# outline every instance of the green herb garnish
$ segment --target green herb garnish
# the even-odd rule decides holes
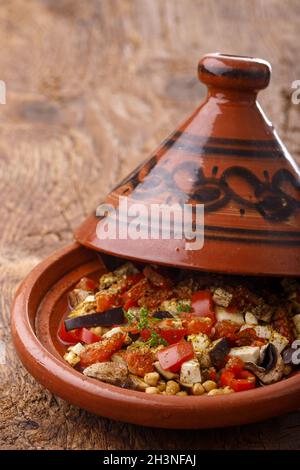
[[[177,307],[177,311],[178,313],[185,312],[190,312],[191,310],[191,305],[187,303],[185,303],[181,301],[179,302],[178,303]]]
[[[123,309],[125,318],[126,318],[129,324],[131,324],[135,322],[136,320],[136,311],[130,308],[127,311]]]
[[[142,307],[140,310],[140,317],[138,325],[138,329],[141,330],[148,328],[149,326],[148,310],[146,308]]]
[[[151,334],[150,338],[147,340],[146,344],[150,346],[148,347],[156,347],[160,345],[168,346],[166,345],[168,345],[167,341],[166,341],[161,337],[154,331]]]

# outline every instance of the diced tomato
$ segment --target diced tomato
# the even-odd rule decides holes
[[[136,273],[138,274],[128,275],[126,276],[127,288],[127,289],[132,286],[136,284],[144,278],[144,277],[143,273]]]
[[[76,285],[76,288],[81,289],[87,291],[94,291],[96,288],[96,283],[91,279],[87,277],[83,277]]]
[[[164,370],[168,370],[172,372],[178,372],[183,362],[187,361],[194,357],[194,352],[193,347],[191,343],[184,340],[181,340],[180,342],[171,345],[159,351],[158,351],[157,355],[159,362],[161,366]]]
[[[231,313],[237,313],[238,311],[239,310],[237,305],[230,305],[226,307],[226,311],[230,312]]]
[[[135,323],[129,325],[123,326],[123,331],[125,331],[134,335],[140,333],[140,331],[138,327],[138,323],[137,322],[133,322]],[[120,325],[115,325],[118,326]]]
[[[256,379],[254,375],[248,371],[243,369],[243,361],[239,360],[239,361],[235,360],[238,358],[231,358],[227,364],[221,375],[220,379],[220,383],[223,387],[228,386],[236,392],[244,391],[254,389],[256,384]]]
[[[215,367],[214,369],[213,367],[209,369],[209,374],[210,380],[216,381],[217,379],[217,373],[215,369]]]
[[[126,351],[124,357],[127,363],[129,371],[133,374],[143,377],[147,373],[154,371],[154,353],[150,350],[146,351],[140,350],[142,351],[136,350],[132,350]]]
[[[194,293],[192,297],[192,306],[193,314],[200,317],[210,317],[215,324],[216,319],[215,314],[213,307],[212,295],[210,291],[204,290],[203,291],[199,291]]]
[[[72,345],[78,343],[78,342],[82,342],[86,344],[91,344],[100,341],[100,337],[96,335],[86,328],[82,328],[76,329],[69,331],[66,330],[64,322],[62,322],[59,331],[58,335],[61,341],[65,342],[64,343]]]
[[[120,302],[118,298],[117,294],[103,293],[96,295],[96,311],[99,312],[103,312],[112,308],[120,305]]]
[[[255,388],[256,382],[256,378],[251,372],[244,370],[240,373],[239,378],[235,379],[231,385],[231,388],[236,392],[244,391],[249,390]]]
[[[237,337],[237,333],[240,327],[239,325],[231,321],[227,320],[222,320],[224,321],[217,322],[215,326],[215,330],[214,339],[218,339],[224,337],[228,340],[231,345],[234,345]]]
[[[78,340],[75,335],[74,332],[76,332],[76,330],[68,331],[66,330],[65,325],[63,320],[59,329],[58,335],[60,340],[65,343],[71,345],[78,343]]]
[[[235,377],[235,375],[232,371],[228,370],[224,370],[221,375],[220,379],[220,383],[222,387],[229,386],[231,386],[231,384]]]
[[[125,310],[127,310],[131,307],[136,305],[139,299],[145,292],[148,286],[148,282],[146,278],[143,277],[143,278],[127,291],[122,294],[122,302]]]
[[[126,300],[123,305],[124,309],[127,311],[132,307],[136,306],[136,301],[133,299],[128,299],[130,300]]]
[[[253,328],[247,328],[237,333],[236,341],[235,341],[237,346],[262,346],[266,344],[266,340],[263,338],[259,338]]]
[[[228,361],[225,367],[226,369],[236,375],[240,373],[244,368],[244,362],[238,357],[229,357]]]
[[[179,342],[182,339],[188,334],[188,332],[186,328],[162,327],[159,324],[158,326],[152,329],[148,328],[147,329],[143,329],[140,334],[143,340],[146,341],[151,337],[152,332],[156,332],[157,333],[159,337],[163,338],[167,343],[172,344]]]
[[[140,335],[144,341],[147,341],[151,336],[152,330],[147,328],[148,329],[143,329],[140,333]]]
[[[100,337],[96,335],[88,329],[86,328],[81,328],[77,330],[75,330],[75,335],[78,340],[86,344],[90,344],[101,341],[100,340]]]
[[[144,268],[143,273],[148,280],[156,287],[163,288],[167,288],[171,286],[171,282],[170,279],[165,277],[157,271],[150,266],[148,265]]]
[[[113,353],[119,350],[122,346],[125,340],[126,335],[122,333],[118,333],[108,338],[103,339],[99,344],[92,344],[88,345],[85,349],[80,355],[80,366],[85,367],[97,362],[104,362],[110,359]]]
[[[170,344],[173,344],[178,342],[182,339],[188,334],[187,329],[183,328],[174,328],[172,329],[159,329],[159,333],[162,338]]]
[[[183,326],[187,328],[188,334],[196,334],[203,333],[209,335],[211,334],[213,323],[212,319],[208,317],[196,317],[192,315],[194,314],[181,314],[181,318],[182,320]]]

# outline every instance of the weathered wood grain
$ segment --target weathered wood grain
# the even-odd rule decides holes
[[[108,190],[151,151],[192,110],[205,91],[196,78],[196,63],[203,53],[215,51],[263,57],[273,64],[273,80],[267,92],[262,93],[262,103],[290,149],[296,156],[300,156],[299,133],[300,106],[292,105],[290,100],[292,80],[300,79],[300,64],[298,60],[300,7],[298,0],[260,0],[55,0],[11,0],[0,3],[0,78],[7,84],[7,104],[0,107],[0,283],[1,287],[0,338],[7,344],[7,364],[0,367],[0,448],[19,449],[166,449],[211,448],[294,449],[300,447],[300,412],[259,424],[229,429],[191,432],[152,430],[97,418],[58,399],[38,385],[21,366],[12,347],[9,329],[10,303],[17,285],[33,266],[52,251],[67,244],[72,238],[72,231]]]

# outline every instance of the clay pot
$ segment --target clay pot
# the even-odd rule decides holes
[[[263,60],[219,54],[208,54],[199,62],[199,79],[207,85],[208,93],[205,100],[185,123],[163,142],[154,154],[114,188],[105,201],[118,208],[120,197],[126,198],[129,207],[135,203],[144,203],[149,209],[153,203],[175,204],[205,204],[204,246],[197,250],[186,250],[186,239],[157,240],[151,239],[104,239],[97,236],[97,224],[105,224],[107,217],[100,219],[93,214],[74,233],[78,242],[93,249],[128,258],[200,270],[240,274],[271,275],[300,275],[300,170],[278,137],[272,125],[265,116],[256,100],[257,92],[268,86],[271,70],[269,64]],[[126,222],[119,220],[120,226]]]
[[[155,395],[124,389],[89,378],[69,366],[62,357],[63,347],[57,337],[58,328],[67,307],[67,292],[84,276],[99,276],[105,269],[104,264],[94,251],[74,244],[53,254],[33,270],[18,289],[12,309],[12,335],[17,352],[27,370],[43,385],[52,392],[74,404],[98,415],[141,425],[165,428],[203,428],[227,426],[253,422],[290,411],[299,407],[300,401],[300,373],[275,384],[245,392],[213,397],[200,396],[186,397]]]
[[[62,358],[63,347],[57,338],[57,331],[67,307],[67,294],[82,276],[99,276],[105,269],[106,253],[126,258],[200,270],[242,274],[269,275],[300,275],[300,182],[299,169],[264,116],[256,100],[257,92],[267,86],[270,78],[270,66],[262,60],[214,54],[204,56],[199,65],[199,79],[208,86],[207,98],[186,122],[165,141],[151,158],[134,171],[108,195],[106,202],[117,208],[121,196],[126,199],[128,206],[141,201],[148,207],[153,203],[205,204],[204,247],[198,250],[186,250],[185,239],[158,240],[102,239],[97,237],[97,226],[105,223],[106,217],[99,219],[92,215],[77,229],[76,236],[79,243],[94,250],[74,244],[52,255],[33,270],[18,289],[12,309],[12,334],[16,349],[24,365],[35,378],[51,391],[72,403],[102,416],[143,425],[170,428],[201,428],[232,425],[253,422],[296,409],[300,403],[300,373],[274,384],[241,393],[212,397],[183,397],[155,396],[116,387],[87,377],[70,367]]]

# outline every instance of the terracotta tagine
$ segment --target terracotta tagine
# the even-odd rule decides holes
[[[151,157],[124,180],[108,195],[105,202],[117,207],[120,201],[126,200],[129,208],[136,203],[144,203],[146,208],[155,203],[196,205],[205,204],[204,247],[197,250],[187,250],[185,239],[103,239],[97,237],[97,229],[107,222],[107,217],[90,216],[76,231],[77,242],[51,255],[30,272],[16,292],[11,314],[12,335],[17,352],[26,369],[43,385],[53,393],[76,405],[101,416],[142,425],[169,428],[205,428],[238,425],[264,419],[297,409],[300,405],[300,371],[296,372],[280,382],[239,393],[211,397],[203,396],[188,397],[153,395],[114,386],[86,376],[69,366],[63,358],[63,347],[57,336],[62,319],[68,308],[68,294],[84,275],[95,280],[110,268],[110,263],[121,263],[126,258],[200,270],[240,274],[300,276],[300,172],[295,162],[284,147],[256,101],[257,92],[269,85],[270,67],[267,62],[257,59],[216,54],[204,56],[199,65],[199,79],[208,86],[208,96],[187,121],[165,141]]]
[[[140,239],[99,239],[96,232],[97,223],[106,223],[106,216],[101,220],[95,215],[90,216],[77,230],[75,236],[79,243],[93,249],[124,257],[157,263],[201,270],[240,274],[271,275],[300,275],[300,170],[278,137],[272,125],[265,116],[256,100],[258,91],[267,87],[270,79],[271,69],[268,62],[258,59],[220,54],[208,54],[200,61],[198,70],[199,78],[208,88],[208,96],[187,121],[165,140],[153,155],[112,190],[105,201],[117,208],[121,197],[126,198],[129,207],[135,203],[142,203],[149,207],[154,203],[175,204],[205,204],[204,246],[198,250],[186,250],[186,240]]]

